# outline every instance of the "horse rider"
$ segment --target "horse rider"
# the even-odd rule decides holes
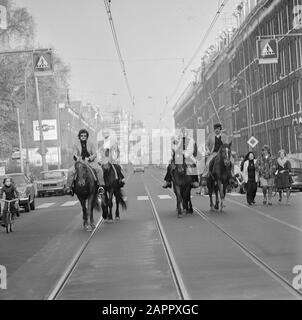
[[[224,144],[229,142],[228,136],[226,134],[222,133],[222,125],[221,123],[217,123],[213,125],[214,132],[210,134],[209,135],[206,142],[205,148],[207,157],[205,167],[201,177],[201,182],[202,186],[206,186],[207,184],[207,180],[209,173],[209,167],[212,160],[214,159],[218,152],[220,148],[220,146]],[[232,176],[230,180],[230,184],[233,185],[234,183],[234,159],[231,155],[231,174]]]
[[[175,156],[180,153],[183,158],[186,165],[191,164],[196,165],[197,146],[193,138],[190,138],[185,127],[181,128],[180,133],[175,139],[172,144],[172,158],[167,168],[167,172],[164,179],[166,183],[161,187],[166,188],[172,188],[172,175],[171,171],[173,161],[175,164]],[[192,182],[191,184],[192,188],[198,188],[199,186],[198,179],[198,175],[192,175]]]
[[[104,142],[103,140],[102,160],[102,164],[106,166],[107,164],[112,165],[114,170],[116,174],[116,177],[119,182],[119,186],[122,188],[125,184],[125,180],[124,175],[123,175],[121,166],[117,162],[119,158],[120,152],[117,140],[105,130],[103,132]]]
[[[97,180],[96,183],[97,183],[98,193],[102,194],[104,191],[104,184],[105,186],[103,175],[103,171],[100,165],[96,162],[97,155],[94,147],[88,140],[89,134],[86,129],[81,129],[78,134],[79,143],[74,146],[73,151],[74,159],[78,160],[82,160],[88,163],[89,167],[93,169]],[[68,170],[67,185],[67,193],[74,195],[74,180],[76,171],[74,165]]]

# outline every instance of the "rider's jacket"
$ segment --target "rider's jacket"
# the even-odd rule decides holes
[[[193,138],[187,137],[182,137],[184,138],[177,140],[179,141],[174,141],[173,145],[172,154],[172,158],[175,159],[175,155],[183,155],[185,160],[187,164],[190,162],[196,163],[195,157],[197,156],[197,146]]]
[[[11,200],[19,197],[19,194],[17,190],[14,185],[9,186],[4,185],[0,190],[0,198],[4,197],[3,196],[3,194],[5,194],[6,200]]]
[[[215,141],[217,147],[217,141],[215,139],[216,136],[214,132],[210,134],[209,135],[206,142],[206,149],[207,153],[212,154],[214,152],[215,148]],[[227,143],[229,143],[228,138],[228,136],[226,134],[222,133],[221,136],[221,142],[222,144]]]
[[[86,146],[89,156],[89,160],[92,161],[93,161],[96,159],[97,155],[94,145],[88,141],[87,140]],[[82,158],[82,146],[80,141],[78,141],[78,143],[73,146],[73,155],[74,155],[79,158]]]

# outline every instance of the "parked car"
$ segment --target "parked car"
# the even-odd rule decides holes
[[[133,166],[133,170],[134,174],[136,172],[144,172],[145,171],[145,167],[142,165],[135,165]]]
[[[293,181],[292,186],[291,186],[293,190],[298,190],[302,191],[302,169],[300,168],[292,168],[291,176],[292,176]]]
[[[19,205],[24,208],[25,212],[28,212],[35,209],[35,190],[33,184],[30,180],[25,174],[21,173],[11,173],[1,177],[0,178],[1,185],[3,180],[6,177],[10,177],[15,185],[20,195],[20,198]]]
[[[57,194],[62,195],[66,194],[67,176],[68,170],[66,169],[55,169],[57,170],[53,170],[45,171],[41,172],[41,177],[40,179],[36,181],[37,187],[37,191],[38,197],[42,197],[46,195],[47,194]]]

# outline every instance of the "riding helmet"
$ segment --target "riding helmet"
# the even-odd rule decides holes
[[[85,133],[86,135],[87,133],[87,139],[89,136],[89,134],[87,130],[85,129],[81,129],[78,134],[78,138],[80,138],[80,135]]]

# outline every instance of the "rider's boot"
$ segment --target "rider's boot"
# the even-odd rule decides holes
[[[207,177],[203,176],[201,176],[201,186],[206,187],[207,185]]]
[[[123,178],[124,179],[120,179],[119,181],[119,185],[122,189],[124,187],[125,183],[125,179]]]
[[[162,187],[166,189],[167,188],[171,188],[172,187],[172,183],[169,181],[165,181],[165,183]]]

